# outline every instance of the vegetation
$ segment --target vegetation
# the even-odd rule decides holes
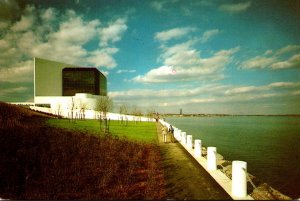
[[[78,121],[75,123],[61,122],[66,126],[71,124],[79,127],[81,123],[86,123],[87,127],[80,130],[74,128],[70,129],[55,128],[49,125],[58,125],[60,121],[51,120],[36,113],[23,108],[2,103],[0,104],[0,197],[7,199],[165,199],[163,172],[160,166],[160,157],[158,147],[153,143],[145,143],[150,141],[148,139],[141,142],[134,141],[130,141],[125,138],[112,135],[93,135],[87,134],[88,127],[93,124],[89,121]],[[133,127],[128,127],[128,132],[132,131]],[[116,132],[122,130],[116,126]],[[49,124],[45,123],[47,120]]]
[[[103,129],[105,133],[108,133],[109,131],[109,123],[107,119],[107,113],[111,110],[113,106],[113,102],[111,98],[107,96],[100,96],[97,100],[96,107],[96,111],[98,111],[100,115],[99,117],[100,129],[102,132],[102,124],[104,124],[104,129]]]
[[[127,138],[132,141],[134,140],[146,142],[153,142],[157,140],[156,129],[155,123],[153,122],[138,122],[137,124],[134,122],[129,122],[126,126],[119,121],[110,121],[110,133],[116,137],[123,137]],[[78,131],[82,131],[92,133],[98,135],[100,134],[99,121],[97,120],[79,120],[74,123],[68,123],[68,120],[64,119],[49,119],[46,124],[53,126],[69,130]]]

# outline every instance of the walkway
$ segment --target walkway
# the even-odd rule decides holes
[[[167,199],[178,199],[182,200],[186,199],[199,200],[207,199],[216,200],[232,200],[231,198],[215,180],[195,161],[179,143],[170,143],[170,136],[167,137],[169,143],[163,143],[162,138],[161,129],[162,127],[160,123],[157,123],[158,142],[162,156],[165,177],[166,183],[166,189]]]

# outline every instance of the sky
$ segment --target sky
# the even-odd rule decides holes
[[[63,0],[0,0],[0,101],[15,102],[33,101],[33,58],[38,57],[70,64],[97,68],[107,76],[108,84],[108,95],[113,99],[114,111],[118,111],[121,105],[126,105],[130,109],[137,108],[145,112],[152,111],[178,114],[181,108],[183,113],[234,114],[300,114],[300,0],[193,0]]]

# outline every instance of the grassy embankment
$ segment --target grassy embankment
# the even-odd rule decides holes
[[[127,125],[123,124],[119,121],[110,121],[109,132],[115,136],[122,138],[123,136],[129,140],[140,141],[150,143],[155,142],[157,139],[156,131],[156,127],[154,122],[128,122]],[[99,135],[100,128],[100,124],[98,120],[77,120],[71,124],[68,119],[49,119],[47,122],[48,125],[57,127],[69,130],[86,132],[94,134]]]
[[[112,135],[100,135],[90,134],[92,130],[96,131],[99,126],[96,121],[78,121],[72,124],[65,120],[50,119],[39,115],[26,109],[15,106],[0,103],[0,197],[10,199],[161,199],[165,198],[163,174],[160,164],[160,157],[158,147],[152,142],[155,138],[151,131],[155,125],[138,123],[127,127],[120,125],[116,122],[111,122],[110,129],[112,133],[116,132],[119,137]],[[127,140],[120,135],[136,134],[136,129],[143,138],[139,138],[133,135],[129,135]]]

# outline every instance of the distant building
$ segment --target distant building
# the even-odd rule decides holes
[[[96,99],[100,96],[107,96],[107,79],[97,68],[91,67],[82,67],[48,60],[39,58],[34,58],[34,101],[35,105],[49,107],[53,109],[57,108],[62,109],[69,109],[74,106],[78,108],[84,105],[85,109],[95,109],[96,105]]]
[[[104,104],[97,100],[104,96],[107,96],[107,79],[97,68],[91,67],[82,67],[39,58],[34,58],[34,102],[16,102],[11,104],[27,106],[34,110],[46,113],[58,115],[69,118],[82,119],[99,119],[101,116],[99,110],[97,110],[97,104]],[[118,114],[107,112],[107,118],[114,120],[126,119],[130,121],[155,121],[154,118],[139,117],[130,115]]]

